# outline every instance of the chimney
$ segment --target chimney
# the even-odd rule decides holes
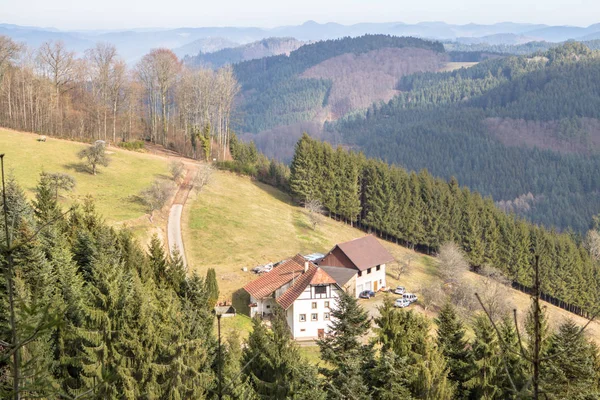
[[[305,261],[304,266],[304,272],[306,273],[308,271],[309,267],[309,262],[307,261]]]

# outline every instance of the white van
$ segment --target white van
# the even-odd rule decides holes
[[[404,293],[402,298],[405,300],[409,301],[411,303],[416,302],[418,298],[417,297],[415,294],[409,293]]]

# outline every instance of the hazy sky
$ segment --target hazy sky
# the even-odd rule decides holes
[[[451,23],[491,23],[507,21],[586,26],[600,21],[600,0],[375,0],[168,0],[0,0],[0,22],[70,29],[106,29],[148,27],[248,26],[271,27],[281,25],[299,24],[307,20],[348,24],[360,22],[389,22],[398,21],[410,23],[422,21],[443,21]]]

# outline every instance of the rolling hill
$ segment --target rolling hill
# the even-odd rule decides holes
[[[600,211],[598,171],[600,167],[600,138],[597,133],[600,116],[600,54],[578,43],[568,43],[542,54],[485,61],[474,67],[451,72],[417,74],[403,78],[398,88],[403,92],[384,106],[373,106],[365,116],[346,119],[330,127],[333,136],[347,145],[361,149],[368,155],[415,170],[426,168],[435,175],[447,178],[454,176],[462,183],[485,195],[491,195],[497,201],[511,201],[531,192],[534,199],[527,207],[512,210],[536,222],[565,229],[569,227],[581,233],[588,229],[592,216]]]
[[[403,38],[381,35],[368,35],[355,38],[348,38],[319,42],[303,46],[289,54],[259,59],[235,64],[234,70],[242,89],[239,99],[240,124],[237,130],[242,133],[258,134],[262,132],[273,137],[289,135],[277,133],[291,129],[294,133],[293,138],[297,139],[302,125],[308,123],[318,129],[327,120],[331,121],[349,113],[366,107],[375,101],[387,101],[396,94],[396,85],[401,76],[422,71],[436,71],[446,66],[448,59],[441,43],[412,38]],[[291,149],[280,147],[289,158]],[[260,137],[246,136],[261,141]]]

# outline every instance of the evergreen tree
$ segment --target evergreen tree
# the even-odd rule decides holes
[[[590,399],[600,397],[600,388],[598,384],[598,374],[596,362],[598,355],[596,346],[592,345],[580,332],[580,328],[572,320],[568,320],[559,326],[558,331],[549,338],[549,343],[545,361],[542,365],[542,391],[555,398],[576,399]]]
[[[381,344],[383,352],[392,352],[402,359],[409,370],[407,377],[407,386],[415,398],[432,399],[452,399],[454,391],[452,385],[448,378],[448,370],[446,361],[440,351],[434,344],[429,336],[429,323],[425,318],[410,311],[399,310],[394,307],[392,297],[385,297],[383,305],[379,308],[380,316],[374,320],[378,326],[376,330],[377,340]]]
[[[313,141],[305,132],[296,145],[296,149],[290,167],[290,178],[289,182],[291,193],[296,199],[302,203],[308,200],[315,199],[316,191],[317,179],[315,175],[315,170],[314,159],[315,155]]]
[[[206,282],[207,291],[208,295],[209,307],[213,308],[216,304],[219,297],[219,290],[215,270],[212,268],[207,269]]]
[[[463,385],[472,377],[473,371],[473,362],[472,355],[465,337],[465,329],[454,308],[450,303],[446,303],[442,308],[436,320],[437,328],[437,340],[438,346],[447,361],[449,370],[448,379],[456,384],[456,397],[462,399],[468,399],[470,390]]]
[[[358,399],[368,399],[368,387],[364,381],[362,367],[363,361],[368,359],[367,355],[372,351],[371,346],[361,345],[360,338],[370,329],[370,323],[367,312],[363,310],[354,297],[342,292],[337,302],[337,307],[332,310],[331,315],[330,331],[331,335],[319,340],[317,343],[320,349],[322,360],[331,364],[332,369],[322,369],[321,373],[325,376],[325,387],[329,398],[340,399],[352,397]]]
[[[168,262],[165,256],[164,248],[162,243],[156,234],[152,238],[148,250],[148,254],[150,266],[153,273],[153,278],[157,284],[161,284],[165,281],[167,276],[167,272]]]
[[[259,399],[324,399],[325,397],[319,385],[316,370],[301,358],[296,344],[292,340],[283,309],[276,308],[273,315],[272,326],[272,332],[269,332],[258,318],[253,319],[253,330],[248,339],[248,345],[244,350],[243,363],[248,365],[244,372],[249,378],[252,385]]]
[[[474,362],[474,368],[475,372],[473,377],[465,383],[465,386],[471,389],[471,398],[476,399],[501,399],[503,395],[499,386],[502,363],[499,351],[498,339],[494,330],[486,315],[480,314],[475,317],[474,325],[475,337],[472,347]]]

